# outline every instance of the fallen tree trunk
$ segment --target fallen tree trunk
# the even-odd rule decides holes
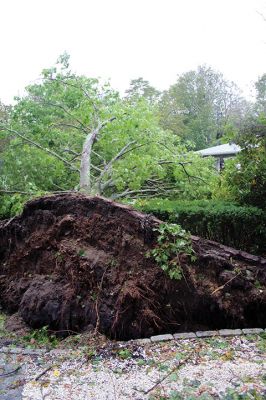
[[[25,321],[34,328],[48,325],[52,330],[61,332],[80,331],[84,329],[96,329],[112,338],[126,339],[187,330],[241,327],[257,327],[266,325],[266,260],[262,258],[197,237],[192,235],[192,245],[197,258],[193,264],[186,255],[181,255],[182,280],[171,280],[152,258],[147,258],[146,254],[157,245],[157,233],[153,230],[162,222],[154,217],[143,214],[123,205],[98,197],[89,197],[79,194],[64,194],[39,198],[27,203],[21,216],[0,223],[0,303],[10,313],[18,311]]]

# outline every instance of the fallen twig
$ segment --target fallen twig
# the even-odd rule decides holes
[[[185,359],[179,362],[179,364],[172,368],[164,377],[159,380],[149,389],[143,392],[146,394],[146,395],[152,391],[164,381],[172,374],[181,368],[194,354],[194,352],[191,352]]]
[[[190,360],[195,353],[195,352],[198,353],[198,357],[199,355],[199,353],[203,345],[204,344],[200,344],[195,351],[190,352],[187,357],[183,360],[180,361],[179,364],[172,368],[164,377],[159,380],[149,389],[145,391],[144,390],[140,390],[136,388],[134,389],[145,394],[146,395],[150,393],[152,391],[168,378],[172,374],[178,370],[186,363]]]
[[[11,371],[6,373],[0,374],[0,377],[5,377],[11,375],[15,373],[21,369],[23,364],[19,366],[18,367]]]
[[[40,373],[34,378],[34,381],[37,381],[49,371],[53,368],[53,365],[51,365],[49,366]]]

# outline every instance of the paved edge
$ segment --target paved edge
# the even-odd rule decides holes
[[[116,342],[122,344],[131,344],[144,345],[154,343],[176,340],[197,339],[217,337],[228,337],[244,335],[257,335],[261,333],[266,333],[266,329],[260,328],[244,328],[242,329],[226,329],[207,331],[188,332],[172,334],[165,334],[154,336],[149,337],[151,338],[145,338],[135,339],[123,342],[123,341]],[[11,347],[4,346],[0,349],[0,353],[18,354],[27,355],[42,355],[46,354],[55,355],[61,355],[66,354],[72,351],[79,351],[79,348],[73,349],[58,349],[48,350],[44,348],[40,349],[28,349],[20,347],[13,348]]]
[[[223,337],[237,336],[244,335],[257,335],[261,333],[266,332],[266,329],[260,328],[244,328],[242,329],[230,329],[212,330],[206,331],[188,332],[172,334],[164,334],[150,337],[150,338],[131,340],[130,343],[145,344],[147,343],[162,342],[173,340],[195,339],[200,338]]]

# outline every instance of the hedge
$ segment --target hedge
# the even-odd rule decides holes
[[[161,199],[152,199],[150,200],[139,200],[133,204],[134,207],[144,212],[153,214],[162,220],[180,224],[184,228],[194,234],[212,240],[219,242],[232,247],[256,254],[266,254],[266,212],[258,208],[250,206],[242,206],[232,203],[213,201],[209,200],[193,201],[177,201]]]

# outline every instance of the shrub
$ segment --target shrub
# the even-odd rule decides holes
[[[148,251],[147,257],[153,257],[154,259],[162,269],[172,279],[180,280],[182,277],[182,268],[178,256],[180,253],[185,254],[190,257],[191,261],[195,261],[196,258],[193,251],[191,243],[191,237],[190,233],[182,229],[180,225],[174,224],[163,223],[159,225],[159,227],[154,229],[154,231],[158,232],[157,241],[157,246],[149,252]]]
[[[156,199],[150,200],[140,200],[134,203],[134,206],[144,212],[151,213],[162,220],[168,222],[180,224],[184,229],[188,230],[193,234],[237,248],[257,254],[262,254],[266,252],[265,244],[266,242],[266,212],[256,207],[248,206],[240,206],[234,203],[215,201],[211,200],[191,201],[179,201]]]
[[[9,195],[1,195],[0,198],[0,219],[7,219],[12,217],[21,213],[25,202],[27,199],[26,197],[19,194],[15,194],[11,196]]]

